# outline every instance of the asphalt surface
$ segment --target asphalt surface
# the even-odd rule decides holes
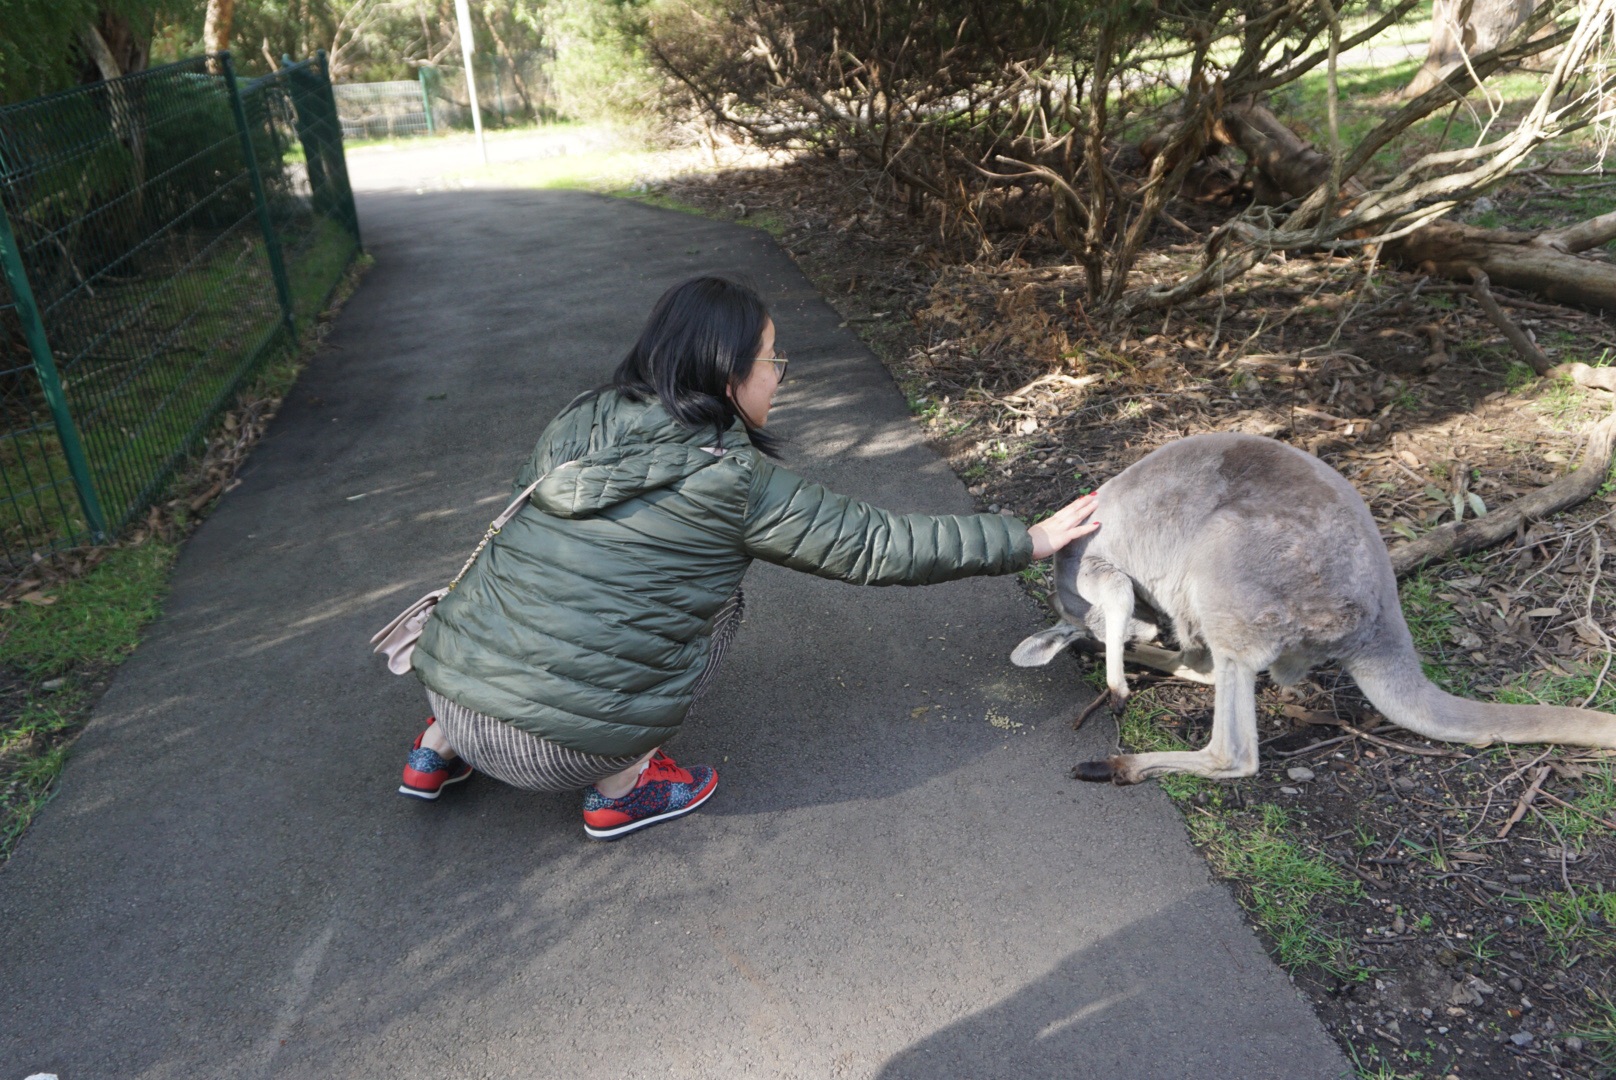
[[[793,372],[774,413],[792,468],[896,510],[970,511],[963,485],[921,441],[889,376],[769,238],[752,230],[580,193],[427,190],[362,167],[361,223],[377,263],[231,493],[183,550],[167,610],[102,700],[50,804],[0,874],[0,1080],[176,1077],[1117,1077],[1322,1078],[1346,1074],[1346,1063],[1187,840],[1180,817],[1156,789],[1082,786],[1065,777],[1070,762],[1104,752],[1109,724],[1074,735],[1067,722],[1086,698],[1076,660],[1029,672],[1008,665],[1009,650],[1044,621],[1012,579],[982,579],[923,589],[858,589],[759,564],[748,577],[749,616],[715,693],[670,750],[720,767],[720,790],[699,814],[611,845],[585,839],[577,795],[528,795],[479,776],[430,805],[394,794],[404,756],[427,711],[417,682],[388,675],[365,641],[397,608],[449,577],[499,507],[540,429],[570,397],[601,382],[664,287],[698,270],[747,274],[769,298]]]

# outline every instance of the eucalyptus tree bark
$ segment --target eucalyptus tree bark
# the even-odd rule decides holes
[[[203,33],[203,48],[205,52],[212,53],[221,52],[229,49],[231,39],[235,0],[208,0],[205,15]]]
[[[145,145],[135,107],[119,78],[144,67],[145,52],[125,23],[111,27],[127,62],[138,66],[129,69],[114,51],[101,27],[94,23],[86,24],[80,33],[80,43],[108,91],[112,126],[117,138],[129,149],[134,207],[138,210],[143,204],[143,189],[145,181]]]
[[[1537,0],[1433,0],[1432,37],[1428,43],[1425,61],[1404,92],[1406,97],[1414,97],[1429,90],[1469,57],[1492,48],[1505,40],[1532,12]]]

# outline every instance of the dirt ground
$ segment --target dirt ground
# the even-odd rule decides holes
[[[1532,375],[1472,302],[1438,281],[1338,257],[1271,258],[1231,290],[1133,325],[1100,325],[1081,306],[1081,273],[1051,239],[1035,194],[1011,192],[973,247],[930,215],[913,216],[882,179],[838,161],[808,155],[657,184],[646,197],[761,226],[775,235],[887,362],[921,423],[985,508],[1033,518],[1092,488],[1164,442],[1201,431],[1238,430],[1280,438],[1317,454],[1356,484],[1394,546],[1458,515],[1471,518],[1555,479],[1578,459],[1586,423],[1612,407],[1609,397]],[[1386,723],[1339,672],[1320,670],[1298,690],[1262,689],[1262,773],[1234,784],[1165,779],[1213,869],[1233,887],[1269,946],[1366,1077],[1588,1077],[1616,1075],[1616,891],[1605,891],[1616,862],[1616,763],[1610,753],[1531,747],[1476,749],[1430,742]],[[1402,582],[1404,608],[1430,675],[1453,692],[1503,701],[1579,704],[1616,711],[1611,675],[1616,483],[1590,501],[1485,553],[1439,563]],[[1212,709],[1211,688],[1135,673],[1127,715],[1114,719],[1123,747],[1153,749],[1204,743]],[[1616,326],[1606,317],[1499,293],[1511,312],[1557,362],[1608,363],[1616,353]],[[1195,257],[1200,242],[1173,224],[1157,234],[1139,272],[1166,277]],[[1543,183],[1526,176],[1472,211],[1493,217],[1529,210]],[[1191,205],[1173,208],[1188,233],[1225,215]],[[1036,569],[1023,578],[1040,598],[1049,584]]]

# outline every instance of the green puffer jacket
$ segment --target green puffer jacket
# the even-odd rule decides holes
[[[637,755],[665,743],[677,732],[708,657],[713,618],[755,558],[859,585],[918,585],[1019,570],[1031,561],[1031,539],[1020,521],[997,515],[941,516],[892,514],[814,485],[773,464],[752,446],[739,422],[722,437],[723,456],[713,453],[715,432],[681,427],[659,403],[636,403],[610,390],[575,402],[546,429],[514,490],[544,476],[526,507],[497,536],[457,588],[439,603],[413,655],[413,666],[424,685],[450,700],[572,749],[599,755]]]

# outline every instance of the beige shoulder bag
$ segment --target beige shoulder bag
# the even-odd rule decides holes
[[[479,544],[447,587],[429,592],[407,608],[372,638],[373,652],[384,655],[390,672],[401,675],[411,671],[413,652],[427,622],[439,601],[457,586],[489,543],[519,511],[543,479],[539,478],[522,491],[510,505],[493,521]]]

